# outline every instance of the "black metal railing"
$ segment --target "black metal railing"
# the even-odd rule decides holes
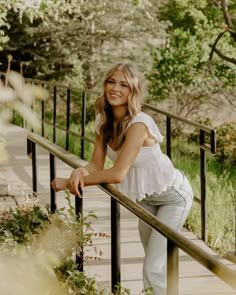
[[[236,271],[219,261],[216,255],[212,256],[206,251],[201,248],[182,235],[161,222],[157,218],[130,199],[119,192],[113,187],[107,184],[102,184],[97,186],[102,189],[105,193],[111,197],[111,269],[111,278],[112,290],[114,291],[116,285],[120,283],[121,279],[121,275],[120,242],[120,212],[119,203],[154,229],[159,232],[167,238],[167,295],[178,295],[178,275],[179,271],[178,268],[179,258],[178,249],[182,250],[189,255],[196,261],[212,272],[230,286],[236,290]],[[86,163],[81,159],[53,143],[38,135],[30,132],[27,137],[27,151],[32,160],[33,191],[37,192],[37,164],[36,145],[38,145],[46,150],[50,156],[50,183],[55,176],[55,163],[54,158],[57,158],[73,168],[83,167]],[[78,215],[83,213],[82,199],[75,197],[75,210]],[[51,209],[54,213],[56,206],[55,192],[51,190]]]

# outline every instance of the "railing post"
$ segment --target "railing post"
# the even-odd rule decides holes
[[[83,193],[81,189],[79,189],[81,196],[81,198],[75,196],[75,211],[76,215],[80,218],[82,223],[83,223]],[[83,271],[83,246],[81,246],[81,250],[80,253],[77,253],[76,258],[76,262],[78,271],[84,272]],[[82,236],[83,234],[83,229],[82,227],[81,234]],[[83,224],[82,225],[83,227]]]
[[[166,153],[171,160],[171,119],[170,117],[166,117]]]
[[[167,295],[178,295],[179,293],[179,278],[178,280],[179,274],[179,257],[178,248],[172,241],[168,240],[167,241]]]
[[[56,141],[56,125],[55,127],[56,123],[56,112],[57,106],[56,108],[57,100],[57,90],[56,86],[54,86],[53,101],[53,143],[57,142]]]
[[[56,201],[56,195],[55,191],[52,187],[51,183],[55,177],[55,159],[54,155],[50,153],[49,155],[50,159],[50,204],[51,212],[53,213],[55,212],[57,208]]]
[[[117,284],[119,284],[121,279],[120,262],[120,206],[118,202],[115,199],[111,198],[111,258],[112,270],[111,274],[112,292],[115,292]]]
[[[82,116],[81,120],[82,118],[81,127],[81,158],[84,159],[84,142],[85,130],[86,114],[86,94],[87,93],[83,92],[82,97]]]
[[[33,190],[33,194],[36,194],[37,192],[37,170],[36,153],[36,145],[35,143],[31,141],[30,145],[31,145],[32,162],[32,182]]]
[[[66,150],[70,149],[69,148],[69,137],[70,121],[70,89],[67,89],[67,105],[66,120]]]
[[[26,129],[25,126],[25,119],[26,118],[22,117],[22,128]],[[31,105],[31,109],[33,113],[34,111],[34,105],[32,101]],[[34,132],[34,129],[32,125],[31,128],[31,132]]]
[[[32,144],[31,146],[32,141],[28,138],[27,139],[27,156],[32,159]]]
[[[45,112],[45,107],[44,100],[42,100],[41,107],[41,121],[42,119],[41,124],[41,134],[43,138],[45,134],[44,130],[45,132],[44,127]]]
[[[214,154],[216,153],[216,132],[215,130],[211,130],[210,135],[210,139],[211,153]]]
[[[200,172],[201,192],[201,236],[202,240],[206,242],[206,162],[205,151],[202,147],[205,141],[205,131],[201,130],[200,131]]]

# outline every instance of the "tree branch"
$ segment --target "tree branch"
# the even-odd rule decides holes
[[[215,47],[213,49],[213,45],[210,45],[211,48],[212,46],[212,51],[216,52],[218,56],[220,56],[222,59],[227,61],[236,65],[236,59],[232,58],[229,57],[223,54],[220,50]]]
[[[210,44],[210,46],[212,49],[210,53],[209,60],[209,62],[212,60],[214,51],[215,51],[216,46],[219,41],[222,37],[228,30],[226,28],[226,30],[220,33],[217,37],[213,45]]]
[[[225,21],[228,27],[228,31],[229,31],[231,36],[234,40],[236,43],[236,33],[233,29],[233,26],[231,18],[228,11],[228,5],[226,0],[222,0],[220,1],[221,5],[221,6],[223,13]]]
[[[228,12],[228,6],[225,0],[221,0],[221,6],[223,13],[225,21],[228,27],[232,28],[233,27],[232,24],[231,18]]]

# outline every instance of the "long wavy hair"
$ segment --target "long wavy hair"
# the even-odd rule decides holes
[[[115,139],[113,138],[114,130],[117,135],[116,141],[116,145],[117,150],[120,149],[125,139],[125,131],[127,126],[129,122],[137,113],[141,111],[142,103],[143,102],[142,95],[142,83],[139,71],[137,69],[134,65],[128,63],[126,64],[121,64],[121,63],[114,66],[109,70],[105,76],[103,83],[103,90],[102,94],[98,96],[95,104],[96,108],[96,113],[100,118],[100,123],[98,127],[99,133],[102,138],[103,146],[105,150],[109,141]],[[111,106],[108,104],[105,93],[105,89],[107,82],[112,75],[119,70],[123,73],[128,83],[130,90],[130,94],[128,98],[127,109],[127,113],[118,124],[115,131],[114,128],[114,118]]]

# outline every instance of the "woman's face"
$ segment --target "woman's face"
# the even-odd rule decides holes
[[[122,71],[118,70],[117,69],[107,81],[105,88],[105,96],[108,103],[113,107],[125,105],[127,105],[129,94],[130,96],[131,91],[130,87]]]

